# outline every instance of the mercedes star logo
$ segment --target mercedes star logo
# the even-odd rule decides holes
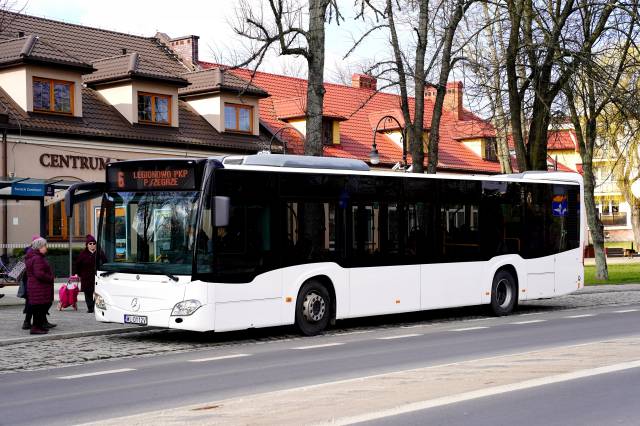
[[[138,298],[133,298],[131,302],[131,306],[132,310],[137,312],[140,308],[140,306]]]

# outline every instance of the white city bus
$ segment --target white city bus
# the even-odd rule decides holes
[[[491,176],[431,175],[370,171],[366,163],[354,160],[282,155],[257,155],[241,157],[128,161],[109,164],[101,212],[99,244],[107,259],[98,265],[95,316],[100,321],[215,332],[294,324],[306,335],[318,334],[336,319],[485,304],[497,315],[510,314],[519,301],[551,297],[570,293],[583,286],[582,248],[584,237],[581,175],[569,173],[541,172]]]

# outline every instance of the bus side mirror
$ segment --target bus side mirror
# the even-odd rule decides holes
[[[214,196],[215,214],[215,227],[223,227],[227,226],[229,222],[230,202],[230,198],[223,196]]]

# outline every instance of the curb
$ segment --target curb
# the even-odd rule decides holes
[[[98,330],[79,332],[74,332],[58,334],[44,335],[36,337],[31,337],[19,338],[0,340],[0,347],[16,344],[25,343],[29,343],[37,341],[41,341],[58,340],[82,337],[101,335],[124,334],[136,332],[141,332],[153,330],[164,330],[154,327],[136,327],[134,328],[118,328],[114,329]]]

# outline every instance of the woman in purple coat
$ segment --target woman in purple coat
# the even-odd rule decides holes
[[[43,238],[37,238],[32,242],[31,249],[25,257],[27,276],[27,288],[29,307],[33,317],[33,323],[29,333],[34,334],[44,334],[48,333],[48,328],[54,327],[54,324],[48,324],[46,317],[47,311],[53,302],[54,288],[54,275],[51,267],[45,256],[47,252],[47,241]]]
[[[95,285],[96,263],[97,248],[95,238],[90,234],[86,236],[85,250],[80,253],[75,263],[76,271],[81,280],[81,288],[85,296],[85,299],[89,313],[94,313],[94,303],[93,296]],[[104,254],[100,251],[101,260],[106,261]]]

